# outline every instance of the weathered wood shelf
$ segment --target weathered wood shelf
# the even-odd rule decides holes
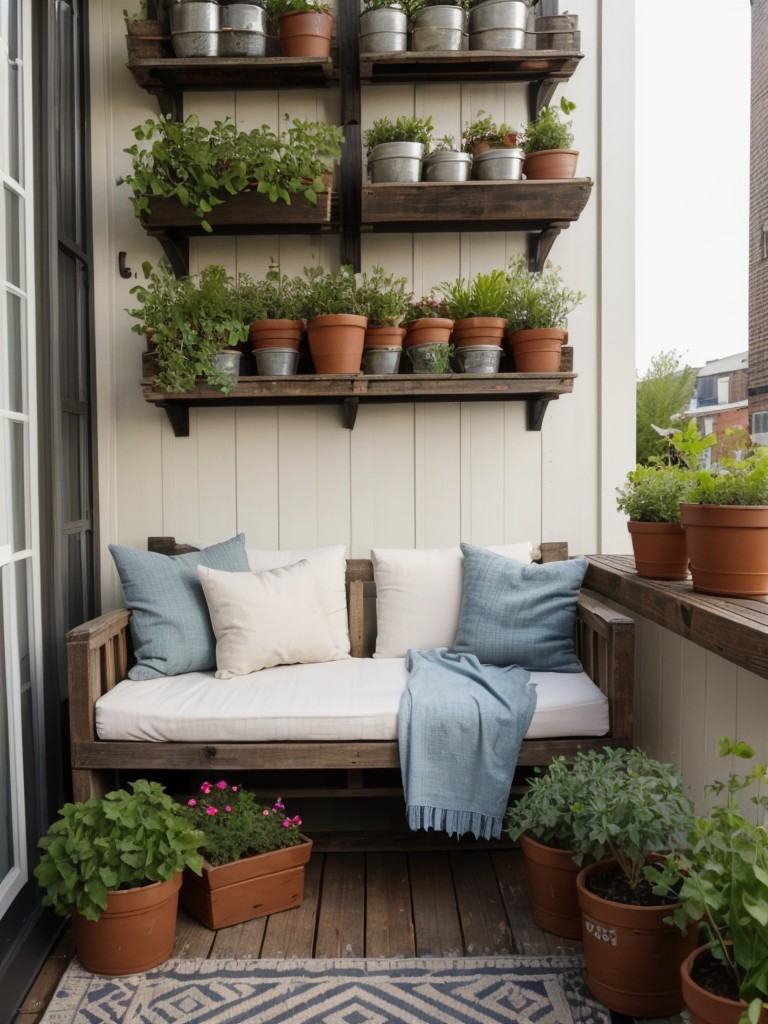
[[[591,555],[584,586],[715,654],[768,680],[768,598],[741,599],[717,596],[694,592],[691,581],[668,581],[645,579],[638,576],[632,555]]]
[[[338,404],[342,410],[344,426],[353,429],[360,402],[394,403],[398,402],[483,401],[515,400],[527,402],[527,426],[529,430],[540,430],[548,403],[572,391],[576,373],[563,371],[543,374],[504,373],[494,374],[433,374],[349,375],[304,375],[273,377],[240,377],[235,389],[227,396],[200,382],[193,391],[178,395],[165,393],[155,387],[154,378],[146,376],[142,381],[142,395],[145,400],[165,410],[177,437],[189,436],[189,407],[222,407],[285,404]]]
[[[306,88],[326,88],[338,82],[339,73],[331,58],[293,57],[266,57],[233,57],[161,58],[134,60],[126,65],[139,86],[156,96],[161,112],[180,121],[183,117],[183,97],[186,90],[213,91],[244,89]]]
[[[584,55],[577,51],[531,50],[507,51],[473,50],[445,52],[365,53],[360,56],[360,80],[367,83],[388,84],[403,82],[427,83],[432,82],[528,82],[528,118],[533,120],[541,108],[549,103],[558,84],[569,80]]]

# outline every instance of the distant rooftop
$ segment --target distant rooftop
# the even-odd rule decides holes
[[[723,374],[748,367],[748,350],[729,356],[720,359],[708,361],[697,373],[697,378],[699,377]]]

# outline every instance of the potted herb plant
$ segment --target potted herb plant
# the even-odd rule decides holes
[[[512,258],[508,266],[508,305],[507,309],[509,340],[517,372],[557,372],[560,366],[562,344],[567,340],[568,315],[586,298],[582,292],[573,290],[563,285],[559,268],[548,262],[543,271],[531,271],[524,256]]]
[[[437,141],[432,149],[425,155],[422,167],[424,181],[456,182],[468,180],[471,172],[472,156],[459,150],[453,136],[447,135]]]
[[[507,123],[498,124],[484,110],[480,110],[473,119],[465,124],[462,136],[462,147],[464,152],[472,154],[472,177],[479,180],[518,180],[522,178],[524,154],[517,141],[517,135]]]
[[[423,118],[400,115],[394,121],[386,116],[377,119],[363,134],[363,142],[366,148],[367,161],[372,183],[391,182],[418,182],[421,177],[422,161],[430,146],[433,127],[431,116]]]
[[[135,215],[150,224],[158,206],[165,201],[193,210],[203,231],[212,232],[212,226],[208,218],[215,207],[247,190],[266,196],[269,201],[291,203],[293,197],[301,197],[316,206],[318,194],[329,188],[331,163],[340,156],[342,129],[330,124],[293,119],[285,130],[276,132],[266,126],[248,132],[242,131],[227,117],[210,128],[201,125],[196,115],[189,115],[183,122],[162,115],[157,121],[151,118],[132,129],[137,142],[125,150],[132,158],[132,171],[117,181],[131,187]]]
[[[330,57],[333,28],[333,18],[329,4],[319,0],[264,0],[268,14],[278,26],[278,33],[282,55],[288,57]]]
[[[417,51],[452,51],[465,49],[469,0],[427,0],[412,16],[412,50]]]
[[[38,845],[43,852],[33,874],[45,891],[42,902],[60,915],[70,915],[78,956],[86,969],[98,974],[117,975],[140,973],[160,964],[171,955],[175,941],[178,896],[184,869],[199,874],[203,865],[199,850],[204,837],[182,807],[157,783],[141,779],[130,783],[130,790],[119,789],[106,794],[104,798],[65,804]]]
[[[300,832],[301,819],[297,816],[289,817],[280,797],[270,807],[258,803],[253,794],[242,787],[220,779],[217,783],[204,782],[196,795],[187,801],[186,808],[190,823],[203,834],[203,856],[202,873],[185,872],[180,897],[182,903],[209,928],[216,930],[298,906],[303,900],[305,866],[311,855],[312,841]]]
[[[218,369],[215,356],[228,350],[239,353],[235,347],[247,338],[247,328],[242,319],[234,280],[220,265],[211,265],[203,269],[199,276],[174,277],[167,264],[161,263],[155,268],[147,261],[143,266],[145,283],[134,286],[130,291],[140,305],[126,311],[139,322],[132,328],[135,333],[150,334],[157,370],[155,383],[161,390],[178,393],[193,390],[198,380],[204,378],[210,387],[228,394],[235,386],[237,373]]]
[[[675,849],[687,838],[694,813],[681,776],[669,765],[657,761],[638,748],[603,750],[604,766],[590,779],[573,811],[573,847],[575,859],[583,865],[576,879],[578,900],[583,920],[583,949],[586,983],[594,995],[609,1009],[632,1016],[666,1017],[683,1009],[679,966],[698,941],[694,929],[684,936],[667,920],[676,908],[674,900],[654,894],[645,876],[645,867],[653,857]]]
[[[316,374],[360,373],[367,317],[365,313],[365,296],[358,279],[351,267],[345,265],[335,272],[327,272],[321,267],[306,268],[297,285],[302,315],[306,321],[309,346]]]
[[[407,286],[407,280],[404,276],[396,277],[377,265],[363,275],[360,287],[363,306],[368,322],[365,333],[362,366],[365,373],[393,373],[398,371],[405,332],[402,322],[413,300],[413,295]]]
[[[681,519],[686,535],[694,591],[737,597],[753,597],[768,594],[768,448],[754,443],[744,430],[729,430],[725,436],[733,454],[721,456],[711,468],[695,470],[691,489],[681,507]]]
[[[526,28],[529,8],[533,7],[538,0],[478,0],[470,5],[469,20],[469,49],[474,50],[501,49],[499,50],[519,50],[525,47]]]
[[[523,171],[527,179],[565,179],[574,177],[578,158],[578,151],[572,149],[573,139],[570,121],[564,121],[561,116],[568,117],[575,108],[575,104],[562,97],[558,108],[548,105],[541,109],[536,120],[529,122],[521,133],[521,143],[525,156]]]
[[[446,316],[441,301],[433,292],[423,296],[417,301],[412,302],[406,313],[403,321],[406,331],[403,343],[405,349],[430,343],[449,345],[454,321]]]
[[[743,776],[731,770],[726,781],[714,782],[707,789],[717,800],[709,813],[696,818],[685,850],[667,858],[662,870],[653,867],[646,872],[658,893],[673,893],[679,901],[673,915],[674,923],[685,933],[693,922],[700,922],[706,943],[691,952],[681,966],[683,993],[692,1023],[719,1021],[725,1024],[764,1024],[768,1019],[768,834],[764,817],[768,809],[768,765],[755,765]],[[756,751],[746,743],[720,738],[719,756],[752,761]],[[754,807],[750,815],[744,809],[748,802]]]
[[[501,347],[507,325],[506,310],[508,303],[508,290],[507,275],[504,269],[497,268],[487,272],[480,272],[470,279],[458,278],[452,282],[443,282],[438,288],[443,308],[448,316],[454,320],[452,338],[457,350],[468,346],[491,345]]]
[[[171,41],[167,25],[157,19],[148,19],[147,14],[147,0],[139,0],[138,9],[130,14],[127,9],[123,10],[126,28],[126,42],[129,62],[141,59],[163,58],[172,56]]]
[[[685,535],[680,519],[680,504],[687,499],[693,480],[693,471],[698,465],[701,453],[715,442],[714,434],[699,440],[694,420],[690,421],[684,431],[674,431],[667,437],[668,449],[664,455],[652,457],[646,465],[638,465],[628,473],[625,482],[617,491],[617,510],[627,514],[629,518],[627,525],[632,541],[636,568],[639,575],[646,578],[680,580],[689,578],[688,555]],[[681,452],[679,445],[686,446],[686,453]]]
[[[364,0],[364,9],[360,15],[359,49],[361,53],[403,52],[407,50],[409,16],[404,5],[396,0]]]
[[[300,346],[304,336],[304,323],[301,317],[301,306],[296,279],[281,273],[278,263],[270,263],[264,279],[255,282],[249,274],[241,273],[238,279],[238,297],[240,304],[240,315],[248,327],[248,340],[255,358],[257,374],[262,375],[290,375],[295,373],[298,367]]]

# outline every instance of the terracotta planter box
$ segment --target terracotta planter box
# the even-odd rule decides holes
[[[215,930],[299,906],[303,900],[305,864],[309,861],[313,844],[311,839],[303,836],[303,842],[295,846],[246,858],[216,867],[204,862],[202,877],[185,870],[180,897],[181,903],[209,928]]]

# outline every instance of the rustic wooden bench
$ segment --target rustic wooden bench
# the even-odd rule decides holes
[[[100,696],[124,680],[131,662],[130,611],[117,608],[70,631],[66,639],[68,671],[71,757],[74,800],[84,800],[115,787],[118,770],[135,774],[153,771],[247,771],[294,772],[305,769],[344,770],[348,787],[361,790],[366,769],[398,769],[399,763],[397,741],[216,743],[115,741],[98,739],[95,726],[95,705]],[[582,590],[578,603],[575,641],[577,652],[588,675],[608,698],[610,730],[605,736],[524,740],[519,762],[521,766],[545,765],[556,755],[574,756],[578,751],[607,746],[630,746],[633,738],[634,621],[610,608],[592,594]],[[371,629],[366,629],[366,607],[372,608],[375,595],[372,562],[353,558],[347,561],[348,614],[352,657],[366,657],[372,650]],[[176,544],[172,538],[150,538],[150,548],[170,555],[196,549]],[[541,561],[553,561],[567,556],[567,546],[559,543],[541,544]]]

